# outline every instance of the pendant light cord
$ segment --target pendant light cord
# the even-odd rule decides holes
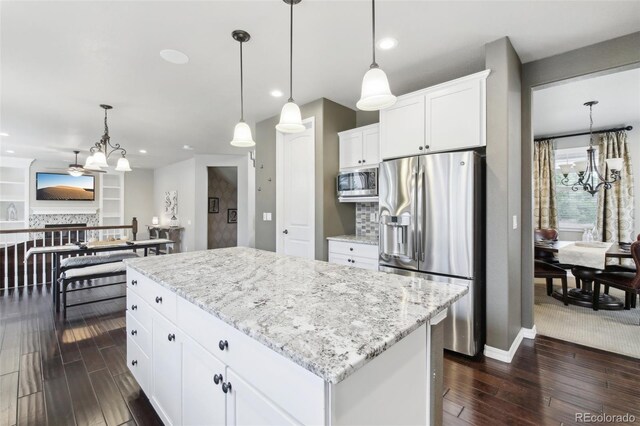
[[[590,112],[589,110],[590,122],[590,148],[592,147],[593,139],[593,123],[592,112],[593,104],[590,104],[589,106]]]
[[[240,121],[244,123],[244,106],[243,85],[243,43],[244,42],[240,41],[240,78],[241,100],[241,116]]]
[[[292,79],[293,67],[292,63],[293,59],[293,9],[294,3],[295,2],[291,1],[290,6],[290,98],[289,96],[288,102],[294,102],[293,98],[292,89]]]
[[[372,0],[372,56],[373,60],[371,65],[370,68],[378,68],[378,64],[376,63],[376,59],[375,38],[375,0]]]

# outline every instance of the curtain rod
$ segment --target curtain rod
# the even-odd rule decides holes
[[[534,138],[534,141],[539,141],[553,139],[557,139],[578,136],[588,135],[591,133],[587,131],[585,132],[568,134],[552,136],[548,136],[544,137]],[[630,131],[634,128],[631,126],[624,127],[614,128],[599,130],[597,131],[593,131],[593,134],[598,134],[611,132],[624,131]]]

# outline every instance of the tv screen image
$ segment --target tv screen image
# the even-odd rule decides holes
[[[95,176],[84,176],[74,177],[67,174],[36,172],[36,200],[78,201],[95,201]]]

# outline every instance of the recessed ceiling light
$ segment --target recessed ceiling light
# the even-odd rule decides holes
[[[13,150],[7,150],[6,152],[10,154],[14,154],[16,152]]]
[[[183,145],[183,149],[188,150],[193,150],[193,147],[189,145],[185,145],[187,144]]]
[[[378,47],[383,50],[389,50],[394,48],[398,45],[398,41],[395,39],[391,37],[387,37],[382,39],[378,42]]]
[[[139,153],[144,154],[148,153],[146,152],[148,151],[144,149],[140,149],[139,152]]]
[[[165,49],[160,51],[160,56],[166,61],[171,63],[180,65],[185,64],[189,62],[189,57],[184,53],[177,50],[169,49]]]
[[[5,137],[6,137],[10,136],[8,133],[4,132],[0,132],[0,136]]]
[[[273,90],[270,92],[271,96],[278,98],[283,96],[283,92],[279,90],[275,89],[277,90]]]

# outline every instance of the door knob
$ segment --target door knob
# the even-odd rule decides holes
[[[131,283],[133,285],[137,285],[137,280],[132,280]]]
[[[162,297],[159,297],[159,296],[155,298],[155,302],[160,304],[161,302],[162,304]]]
[[[137,305],[132,305],[131,308],[133,310],[137,310]]]
[[[286,228],[283,232],[283,234],[288,234],[288,230]]]
[[[215,374],[213,378],[214,382],[216,385],[223,381],[223,377],[222,374]]]
[[[228,392],[230,392],[232,389],[231,383],[229,382],[222,384],[222,389],[225,394]]]
[[[137,360],[132,360],[131,363],[132,366],[136,366],[137,364]]]
[[[175,334],[169,334],[168,336],[168,340],[171,341],[175,341]]]
[[[359,159],[358,164],[361,164],[363,162],[360,160]]]
[[[220,340],[218,345],[220,350],[223,350],[228,349],[228,341],[226,340]]]
[[[132,336],[137,335],[137,330],[131,330],[131,334]]]
[[[428,149],[431,147],[429,145],[425,145],[425,149],[429,150]]]

